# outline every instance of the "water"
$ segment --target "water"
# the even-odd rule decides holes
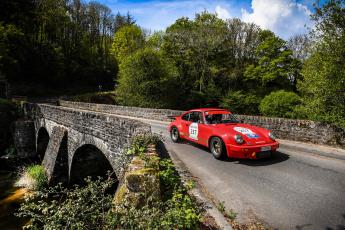
[[[15,216],[14,214],[18,209],[22,200],[23,202],[24,194],[28,191],[24,188],[16,188],[14,185],[17,178],[16,173],[9,171],[0,169],[0,230],[13,230],[22,229],[27,220],[22,219]]]

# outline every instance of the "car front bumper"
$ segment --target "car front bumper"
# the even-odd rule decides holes
[[[273,143],[258,145],[249,146],[247,145],[234,145],[228,144],[226,145],[227,151],[228,156],[231,158],[252,159],[257,159],[270,157],[279,147],[279,143],[277,142],[273,142]]]

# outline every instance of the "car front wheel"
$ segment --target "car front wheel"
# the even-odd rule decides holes
[[[173,126],[175,127],[172,127],[170,133],[172,141],[176,143],[180,141],[180,135],[178,130],[177,127]]]
[[[226,153],[226,149],[224,143],[221,139],[222,138],[217,137],[213,137],[210,141],[210,145],[209,145],[211,153],[212,153],[213,157],[217,159],[221,159],[225,157]]]

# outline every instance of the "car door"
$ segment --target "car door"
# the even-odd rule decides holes
[[[209,125],[205,123],[205,119],[204,118],[203,113],[200,112],[199,115],[200,118],[198,122],[198,143],[207,147],[208,145],[208,138],[210,134],[210,127]]]
[[[205,145],[205,139],[204,137],[203,139],[205,126],[203,117],[202,112],[196,111],[194,111],[190,113],[189,122],[187,126],[188,128],[188,137],[187,139],[194,142],[204,145]]]
[[[191,112],[189,117],[188,132],[188,138],[189,140],[194,142],[198,142],[199,123],[200,119],[199,116],[199,112],[194,112],[196,111],[192,112]]]
[[[189,133],[188,129],[191,122],[189,121],[190,113],[190,112],[188,113],[184,113],[186,114],[182,115],[181,120],[181,125],[180,134],[182,138],[189,139]]]

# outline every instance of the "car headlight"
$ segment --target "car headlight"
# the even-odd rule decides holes
[[[271,140],[275,140],[276,139],[275,135],[271,132],[268,133],[270,134],[268,134]]]
[[[244,140],[242,136],[238,134],[237,134],[234,136],[236,143],[241,144],[245,143],[244,142]]]

